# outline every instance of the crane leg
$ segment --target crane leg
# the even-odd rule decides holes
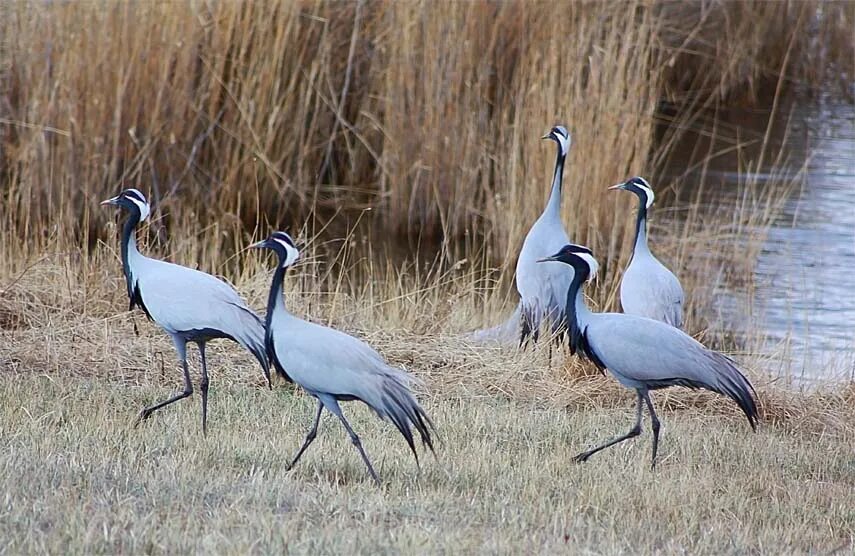
[[[318,396],[322,403],[328,410],[339,418],[349,435],[352,442],[358,451],[370,474],[377,486],[380,486],[380,480],[365,452],[358,436],[352,428],[344,416],[338,403],[335,399],[330,396]]]
[[[207,435],[207,429],[206,425],[207,421],[207,402],[209,383],[209,379],[207,371],[206,361],[205,342],[200,341],[198,344],[201,362],[201,372],[200,389],[202,401],[202,425],[203,435]]]
[[[290,464],[288,465],[287,470],[290,470],[294,467],[308,447],[316,437],[322,412],[324,407],[323,403],[319,401],[317,411],[313,425],[306,437],[302,446],[294,457]]]
[[[655,469],[660,429],[660,422],[655,412],[653,404],[648,391],[643,391],[643,396],[649,411],[651,419],[651,424],[653,432],[653,442],[652,453],[651,468]]]
[[[154,412],[179,400],[183,399],[192,395],[193,389],[186,357],[186,341],[178,337],[173,337],[173,342],[177,351],[182,365],[184,376],[184,388],[182,392],[177,394],[162,402],[143,408],[139,413],[134,426],[137,426],[141,422],[146,419]]]
[[[638,436],[641,432],[641,420],[643,407],[642,402],[647,396],[646,391],[643,395],[640,389],[637,393],[637,415],[635,424],[629,432],[610,441],[600,446],[582,453],[574,457],[574,461],[579,462],[584,462],[592,455],[602,450],[626,440]]]

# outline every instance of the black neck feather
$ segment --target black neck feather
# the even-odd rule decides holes
[[[567,324],[571,354],[575,354],[578,350],[582,350],[583,332],[579,326],[576,304],[576,300],[580,292],[582,285],[589,275],[589,270],[587,265],[579,265],[573,264],[574,272],[574,276],[567,293],[566,306]]]
[[[639,206],[637,214],[635,237],[633,245],[633,251],[637,246],[640,238],[645,237],[646,239],[646,221],[647,215],[646,198],[642,194],[639,198]]]
[[[121,253],[124,273],[126,278],[126,285],[129,298],[133,308],[134,294],[134,286],[132,282],[132,275],[129,263],[129,253],[130,245],[135,229],[140,221],[140,212],[131,210],[122,230],[121,247]]]
[[[602,372],[606,367],[589,343],[585,329],[579,324],[577,310],[577,299],[583,294],[581,290],[582,286],[589,276],[591,270],[586,263],[577,263],[572,265],[574,269],[574,276],[568,291],[566,305],[567,325],[571,354],[579,353],[583,357],[588,359]]]
[[[564,153],[560,144],[559,143],[553,178],[553,182],[557,181],[558,185],[559,193],[563,190],[563,171],[565,163],[566,157]]]
[[[276,371],[284,378],[290,382],[293,382],[276,354],[273,338],[272,318],[278,303],[282,303],[283,285],[286,269],[283,265],[284,259],[280,258],[279,263],[273,277],[269,294],[266,314],[265,317],[265,350],[269,360],[273,365]]]
[[[266,320],[265,324],[269,335],[270,335],[271,325],[273,313],[277,303],[281,302],[281,298],[283,293],[283,285],[286,268],[281,264],[284,262],[281,258],[274,273],[269,294],[267,306]]]

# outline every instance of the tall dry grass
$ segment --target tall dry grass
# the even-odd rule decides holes
[[[707,100],[736,89],[756,91],[761,74],[800,76],[827,58],[851,71],[851,41],[842,36],[852,18],[852,4],[746,2],[689,6],[666,3],[569,3],[559,8],[529,3],[267,2],[241,3],[17,3],[5,4],[2,22],[2,172],[5,194],[1,208],[6,233],[43,247],[54,229],[62,241],[90,246],[103,235],[104,216],[94,203],[124,185],[139,184],[151,192],[172,236],[214,225],[213,248],[223,248],[222,234],[246,234],[256,230],[258,209],[272,227],[293,227],[310,219],[321,225],[341,209],[353,215],[370,206],[383,230],[415,236],[467,240],[479,250],[485,237],[494,261],[513,256],[522,232],[542,207],[553,152],[536,138],[557,121],[568,123],[577,138],[568,170],[567,221],[574,239],[610,249],[630,229],[612,226],[621,204],[600,194],[604,184],[649,169],[656,102],[680,89]]]
[[[0,21],[0,220],[3,297],[10,308],[24,277],[48,267],[68,284],[66,291],[38,291],[48,306],[67,301],[83,312],[97,312],[115,279],[113,214],[96,204],[126,185],[149,192],[156,207],[146,247],[161,255],[242,281],[259,270],[258,259],[241,251],[250,239],[277,227],[300,232],[319,261],[305,287],[332,296],[371,296],[373,307],[414,312],[416,307],[375,298],[382,292],[399,301],[418,291],[419,302],[435,308],[463,296],[473,311],[459,327],[497,320],[499,310],[512,304],[513,264],[525,230],[543,209],[555,148],[537,138],[556,122],[566,123],[575,135],[566,175],[564,217],[572,238],[593,247],[604,267],[595,301],[602,307],[615,306],[616,278],[625,262],[632,232],[631,198],[604,194],[604,187],[632,174],[652,175],[683,130],[696,125],[704,110],[728,97],[757,95],[770,75],[780,78],[772,85],[821,80],[815,60],[831,60],[834,73],[852,75],[852,39],[843,32],[852,17],[852,4],[808,2],[683,4],[656,2],[548,4],[544,3],[381,2],[238,2],[6,3]],[[690,290],[689,323],[695,331],[706,325],[700,314],[714,294],[722,262],[742,261],[744,246],[727,238],[761,235],[775,208],[771,193],[746,186],[745,195],[759,201],[722,220],[706,221],[695,202],[682,218],[653,221],[661,255],[677,269]],[[662,99],[677,103],[664,138],[654,137]],[[671,191],[687,191],[697,184],[655,182],[665,204]],[[8,308],[9,320],[31,318]]]
[[[375,207],[386,230],[415,236],[488,237],[502,257],[541,206],[553,151],[536,139],[556,121],[569,122],[578,137],[574,156],[585,164],[571,164],[569,183],[579,184],[573,204],[588,207],[572,213],[572,231],[583,240],[601,230],[614,205],[600,203],[599,186],[642,167],[650,147],[652,117],[658,95],[653,38],[657,24],[647,6],[569,5],[560,19],[550,10],[522,4],[335,3],[227,3],[15,4],[7,8],[5,35],[16,39],[7,49],[8,114],[3,166],[10,186],[4,208],[8,230],[25,239],[46,233],[48,222],[81,243],[92,242],[105,221],[93,202],[125,184],[145,184],[172,222],[190,214],[199,227],[235,216],[242,231],[254,228],[257,204],[273,226],[292,226],[312,215],[322,221],[339,208]],[[615,158],[594,154],[608,151],[623,153]]]

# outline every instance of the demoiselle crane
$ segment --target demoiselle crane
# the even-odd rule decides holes
[[[411,378],[407,373],[389,366],[377,352],[363,341],[334,329],[309,322],[291,315],[286,309],[283,296],[283,282],[286,270],[298,260],[300,253],[291,237],[286,233],[277,231],[266,239],[250,247],[272,249],[279,259],[272,281],[267,308],[265,345],[270,359],[277,369],[287,369],[288,375],[318,402],[317,413],[303,444],[289,465],[289,470],[296,464],[316,436],[324,407],[340,420],[375,482],[379,485],[380,480],[362,446],[360,439],[345,418],[339,405],[339,401],[361,401],[375,411],[380,418],[390,420],[404,437],[418,464],[418,456],[414,443],[411,425],[419,434],[423,445],[433,451],[431,435],[433,424],[410,390]]]
[[[516,284],[520,297],[521,326],[520,343],[521,347],[530,337],[536,342],[542,325],[545,321],[551,324],[553,332],[559,331],[564,319],[564,297],[573,277],[572,269],[564,266],[536,264],[537,260],[552,254],[570,241],[561,220],[560,211],[564,164],[571,144],[571,138],[566,128],[560,125],[555,127],[542,139],[551,139],[557,143],[557,153],[550,193],[546,207],[529,231],[524,241],[516,266]]]
[[[682,327],[682,307],[684,299],[683,289],[677,277],[656,258],[649,250],[647,236],[647,214],[654,201],[655,196],[648,182],[642,177],[634,177],[625,182],[613,186],[608,189],[629,191],[637,196],[639,201],[636,223],[636,232],[631,260],[621,280],[620,291],[621,305],[624,313],[645,317],[664,322],[678,328]]]
[[[747,418],[753,430],[756,426],[758,415],[753,386],[728,357],[707,348],[680,330],[657,320],[619,313],[596,313],[591,311],[585,301],[581,285],[596,275],[598,264],[588,248],[576,245],[566,245],[557,253],[541,261],[558,261],[570,266],[576,271],[567,295],[567,325],[571,351],[580,353],[602,370],[607,368],[621,384],[637,391],[637,412],[635,425],[628,433],[576,456],[576,461],[585,461],[592,455],[608,447],[640,434],[643,401],[649,410],[653,434],[652,464],[655,468],[660,428],[660,423],[650,398],[650,391],[673,386],[682,386],[694,389],[702,388],[727,396],[736,402]]]
[[[159,403],[146,407],[139,413],[136,424],[146,419],[154,412],[174,402],[192,396],[193,390],[186,355],[187,342],[196,342],[200,353],[201,365],[202,429],[206,433],[207,421],[207,401],[209,382],[207,371],[205,347],[209,339],[228,338],[238,343],[250,352],[258,361],[270,386],[269,366],[264,347],[264,327],[262,319],[248,307],[231,286],[213,276],[200,271],[144,256],[137,249],[134,229],[150,215],[150,206],[143,194],[136,189],[127,189],[117,196],[103,201],[101,205],[115,205],[127,211],[128,217],[123,227],[121,241],[121,255],[131,311],[136,305],[171,337],[183,368],[184,380],[183,391]]]

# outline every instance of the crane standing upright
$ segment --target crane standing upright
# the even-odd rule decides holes
[[[573,277],[572,268],[558,265],[537,265],[537,260],[552,254],[569,242],[560,214],[564,164],[571,144],[571,139],[566,127],[558,125],[542,138],[551,139],[557,143],[557,154],[549,199],[543,212],[526,235],[516,266],[516,284],[520,297],[520,346],[524,345],[530,337],[536,342],[542,325],[546,321],[551,325],[553,333],[560,331],[564,318],[564,297]]]
[[[684,293],[678,278],[652,254],[648,246],[647,235],[647,214],[654,201],[654,192],[645,178],[635,177],[609,188],[628,191],[635,194],[639,201],[636,223],[636,231],[631,260],[621,280],[620,289],[621,305],[625,313],[645,317],[664,322],[678,328],[682,326],[682,307],[684,299]]]

